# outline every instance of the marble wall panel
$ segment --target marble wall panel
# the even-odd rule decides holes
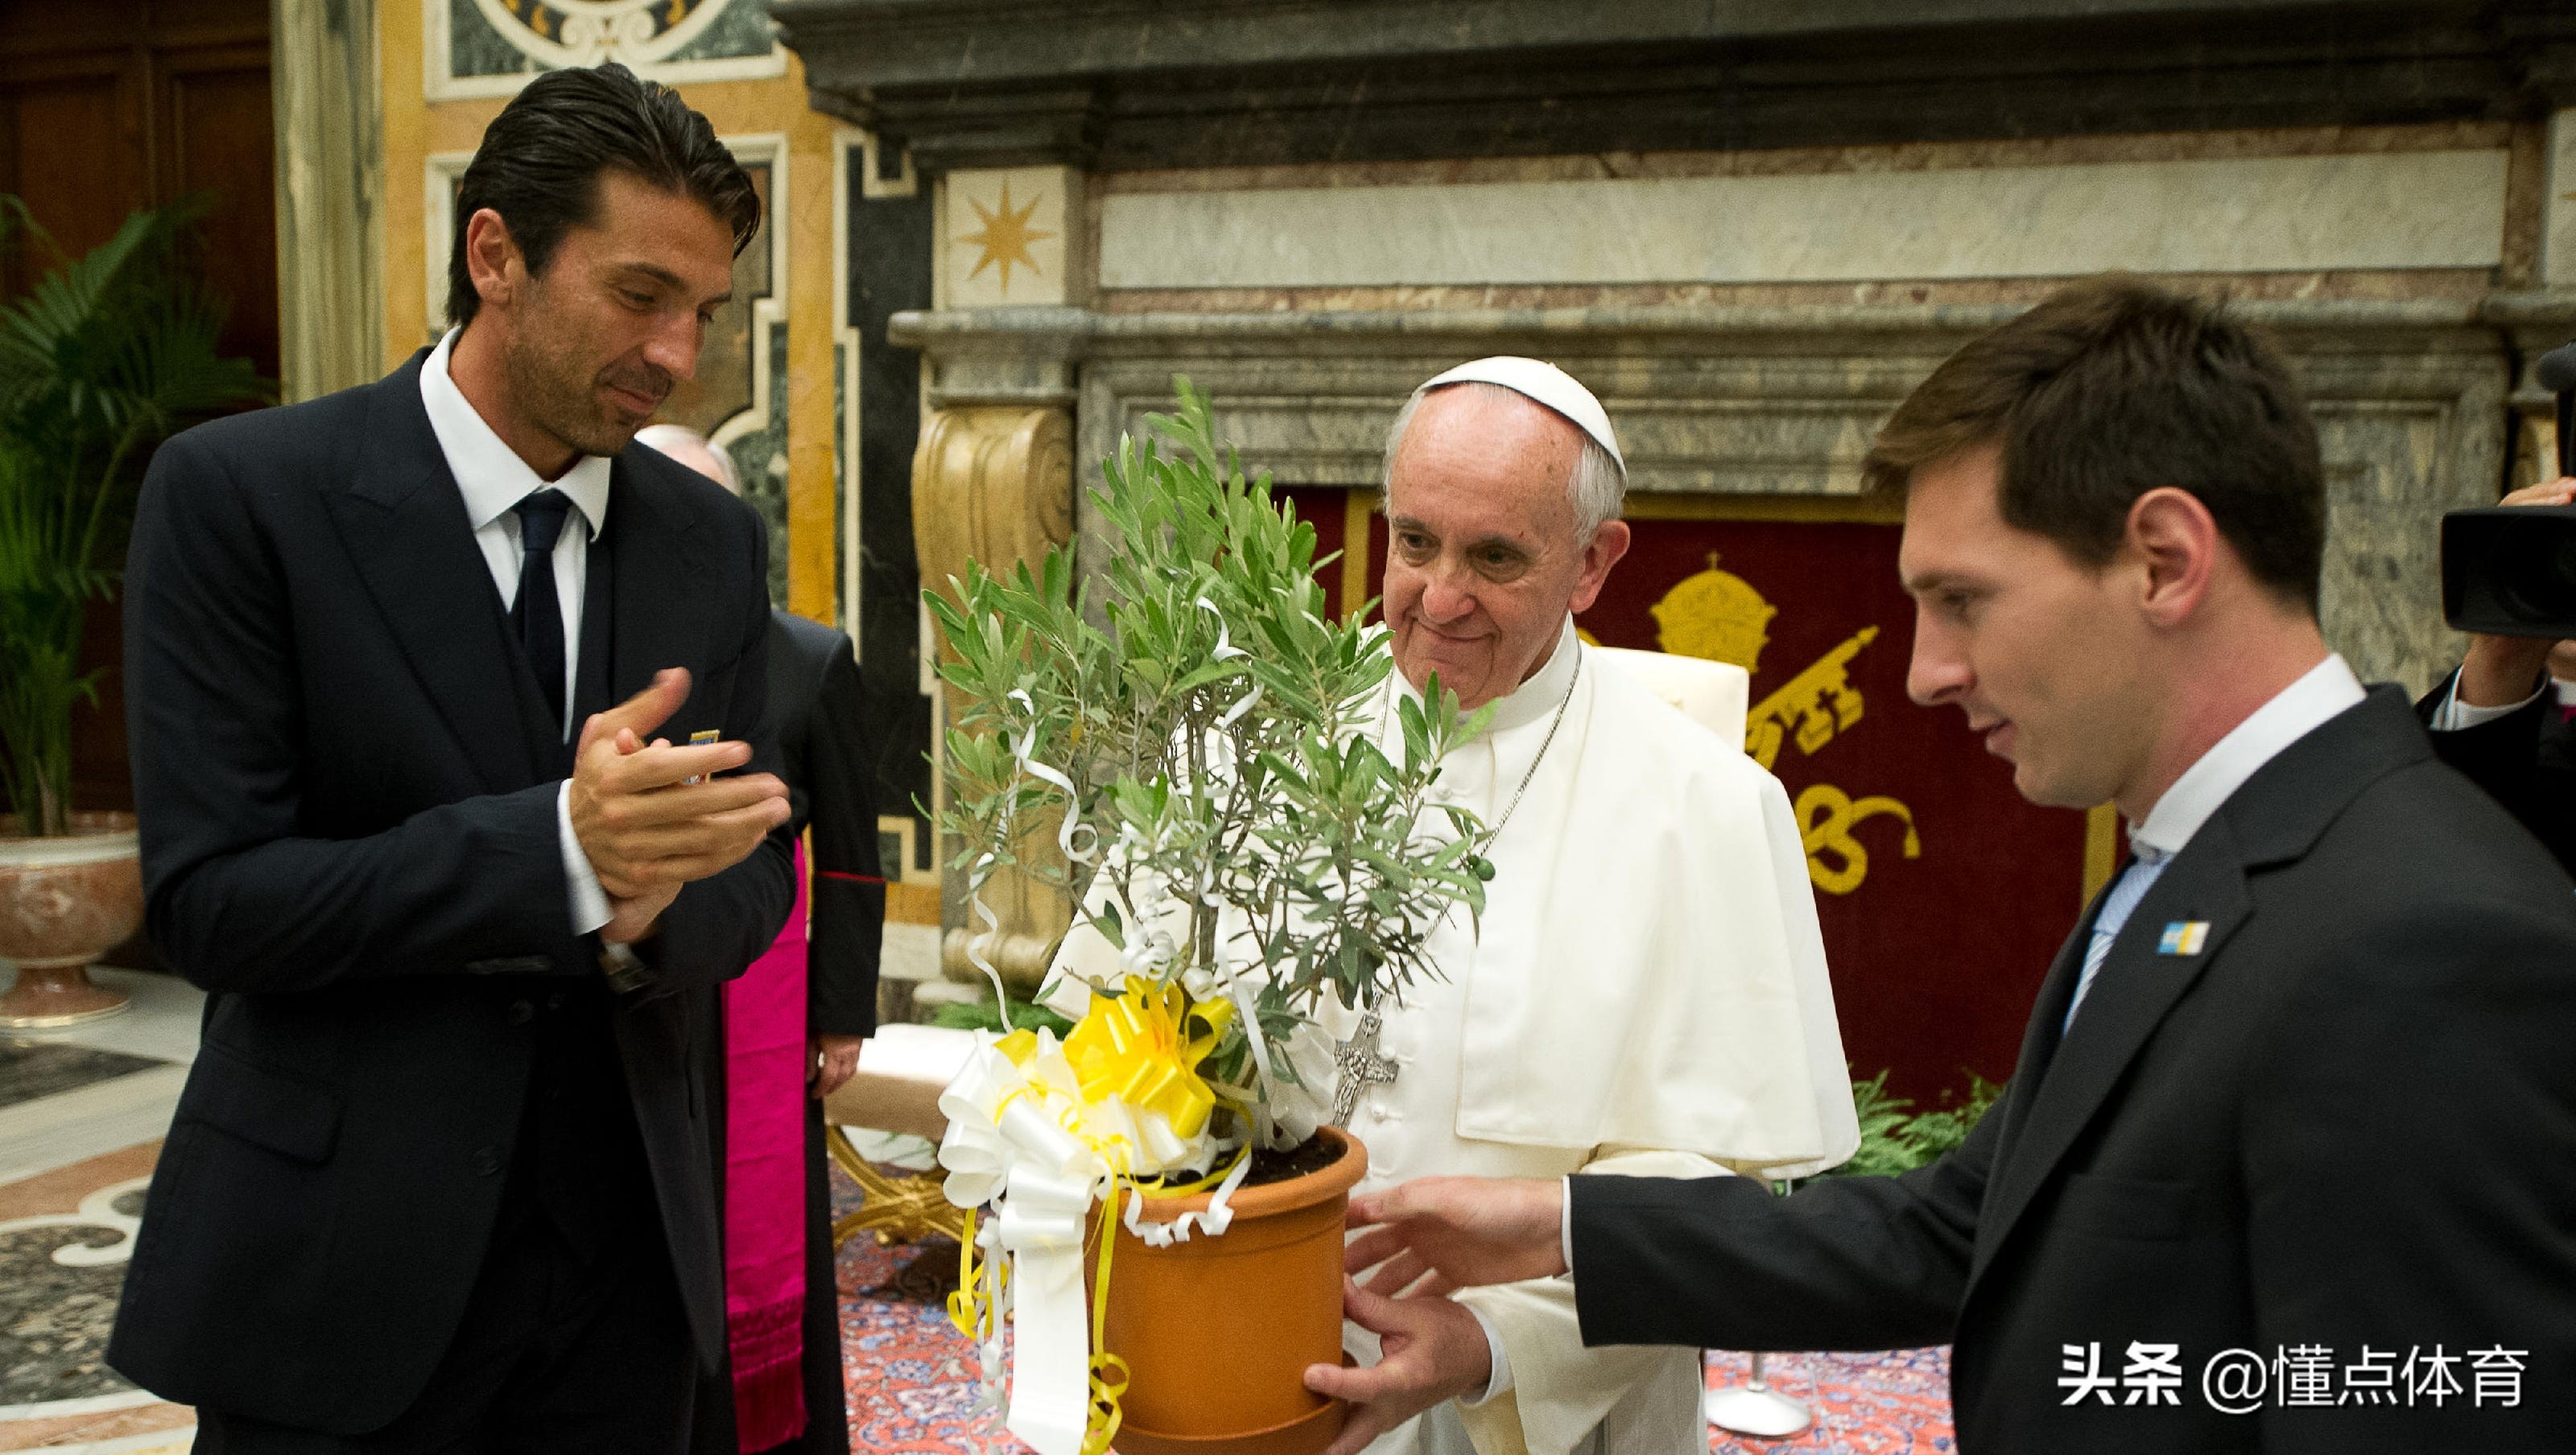
[[[1529,352],[1554,359],[1601,394],[1632,462],[1632,490],[1662,494],[1816,498],[1857,492],[1859,460],[1884,416],[1941,358],[2003,313],[1966,310],[1810,310],[1813,327],[1662,329],[1628,318],[1484,315],[1481,327],[1432,335],[1421,321],[1347,315],[1284,331],[1276,317],[1106,319],[998,348],[992,338],[927,340],[936,379],[1000,381],[1037,374],[1077,381],[1077,484],[1100,485],[1099,461],[1170,402],[1176,372],[1215,397],[1221,434],[1283,485],[1375,486],[1386,427],[1411,387],[1458,360],[1489,352]],[[2312,401],[2329,478],[2330,537],[2321,598],[2327,636],[2365,678],[2425,689],[2455,662],[2463,642],[2439,620],[2438,520],[2444,510],[2492,501],[2503,466],[2501,431],[2509,374],[2502,340],[2461,313],[2275,305],[2266,319],[2290,352]],[[1077,532],[1092,560],[1103,543],[1094,511],[1078,506]]]
[[[1827,173],[1904,172],[2137,162],[2494,149],[2509,146],[2516,128],[2509,122],[2463,120],[2424,124],[2247,128],[2098,135],[2010,137],[1960,141],[1911,141],[1889,145],[1802,146],[1714,151],[1590,151],[1557,155],[1229,166],[1107,172],[1093,179],[1103,193],[1246,190],[1732,176],[1798,176]]]
[[[1116,194],[1102,199],[1099,284],[1112,289],[1868,280],[2071,275],[2115,268],[2157,273],[2492,267],[2502,255],[2508,152],[2500,147],[2438,151],[1773,176],[1682,177]]]
[[[2065,277],[2042,278],[1896,279],[1826,282],[1379,286],[1358,288],[1259,288],[1118,290],[1098,294],[1095,306],[1109,313],[1203,312],[1210,313],[1481,309],[1567,309],[1658,307],[1742,307],[2033,304],[2067,284]],[[2495,290],[2497,268],[2332,270],[2246,274],[2159,274],[2159,285],[2215,301],[2351,299],[2360,300],[2436,299],[2473,307]]]
[[[1083,256],[1077,240],[1085,222],[1081,173],[1065,166],[953,171],[939,183],[940,233],[937,286],[944,307],[961,308],[1009,306],[1059,306],[1082,300],[1075,276]]]
[[[2556,112],[2550,120],[2547,136],[2546,190],[2543,205],[2542,283],[2550,287],[2576,287],[2576,108]]]

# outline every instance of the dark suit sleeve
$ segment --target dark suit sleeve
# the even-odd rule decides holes
[[[836,634],[807,726],[802,765],[810,793],[809,1006],[811,1028],[815,1033],[866,1036],[876,1029],[876,1000],[885,892],[881,878],[869,758],[862,745],[861,678],[847,639]]]
[[[774,941],[792,906],[794,834],[788,823],[770,832],[745,860],[717,874],[684,886],[660,919],[658,932],[634,948],[653,971],[655,995],[678,993],[736,978]],[[769,623],[767,541],[746,507],[740,507],[746,549],[727,585],[738,594],[743,625],[732,666],[722,738],[752,742],[755,756],[743,771],[788,777],[774,724],[767,721]]]
[[[1663,1344],[1744,1350],[1850,1350],[1924,1346],[1949,1341],[1965,1286],[1978,1216],[2003,1116],[1998,1108],[1951,1155],[1899,1177],[1823,1178],[1782,1199],[1751,1178],[1685,1180],[1579,1176],[1571,1179],[1573,1273],[1584,1344]]]
[[[2576,789],[2565,769],[2545,767],[2541,761],[2542,733],[2557,704],[2552,694],[2543,692],[2540,698],[2508,714],[2473,727],[2428,732],[2437,756],[2447,765],[2472,781],[2566,864],[2576,859]],[[2455,672],[2416,705],[2419,717],[2429,729],[2433,715],[2453,691],[2459,673]]]
[[[334,840],[303,836],[302,696],[280,547],[256,519],[230,462],[184,434],[159,449],[139,501],[128,559],[125,610],[127,699],[151,934],[187,979],[208,990],[296,991],[362,978],[457,972],[481,960],[551,951],[572,962],[576,948],[557,828],[555,783],[440,805],[366,838]]]
[[[2248,1250],[2258,1345],[2332,1345],[2342,1366],[2354,1363],[2365,1345],[2404,1363],[2412,1351],[2526,1350],[2523,1406],[2408,1410],[2405,1418],[2315,1419],[2313,1410],[2266,1410],[2263,1449],[2309,1455],[2363,1455],[2439,1449],[2564,1450],[2576,1399],[2566,1373],[2576,1342],[2576,1246],[2567,1221],[2576,1203],[2576,1056],[2569,1053],[2569,1028],[2576,1025],[2576,935],[2567,928],[2565,881],[2399,918],[2356,912],[2322,950],[2254,1059],[2240,1106],[2247,1168]],[[2464,1389],[2475,1387],[2466,1357],[2449,1367]]]

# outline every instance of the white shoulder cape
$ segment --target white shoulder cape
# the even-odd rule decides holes
[[[1467,995],[1457,1133],[1464,1138],[1563,1148],[1650,1148],[1683,1151],[1775,1178],[1805,1175],[1843,1162],[1858,1146],[1858,1131],[1800,834],[1782,785],[1741,751],[1674,709],[1601,655],[1587,650],[1559,740],[1494,849],[1499,866],[1480,935],[1530,935],[1536,953],[1481,955]],[[1536,842],[1543,873],[1520,872]]]

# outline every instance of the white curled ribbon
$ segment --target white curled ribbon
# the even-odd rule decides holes
[[[1058,789],[1066,797],[1066,809],[1059,829],[1058,846],[1069,861],[1089,864],[1098,856],[1099,838],[1098,830],[1080,819],[1077,788],[1067,775],[1034,757],[1037,728],[1033,720],[1029,727],[1012,745],[1014,758],[1022,771]],[[1033,702],[1024,689],[1014,689],[1007,697],[1021,703],[1034,719],[1036,712]],[[1076,833],[1089,834],[1091,847],[1087,850],[1077,846]]]
[[[1212,659],[1221,662],[1250,657],[1250,652],[1231,644],[1229,628],[1219,608],[1204,595],[1196,599],[1195,604],[1208,611],[1218,619],[1220,639],[1211,652]],[[1263,688],[1256,681],[1246,693],[1232,704],[1217,722],[1220,729],[1230,728],[1257,704],[1263,695]]]
[[[996,992],[996,1006],[1008,1026],[1008,995],[997,968],[985,953],[986,947],[999,935],[1001,927],[998,917],[985,900],[980,886],[984,871],[996,861],[994,853],[986,852],[977,861],[970,873],[970,881],[979,885],[970,893],[968,909],[984,922],[985,930],[970,934],[965,945],[965,953],[971,965],[987,977]]]
[[[1231,705],[1218,721],[1218,728],[1223,729],[1229,728],[1259,702],[1263,694],[1264,688],[1256,682],[1247,693]]]
[[[1122,1220],[1128,1231],[1141,1239],[1148,1247],[1161,1248],[1188,1241],[1195,1230],[1210,1236],[1222,1236],[1230,1226],[1233,1214],[1229,1199],[1240,1188],[1252,1165],[1251,1151],[1249,1147],[1211,1195],[1206,1210],[1183,1213],[1170,1223],[1146,1222],[1141,1216],[1146,1200],[1140,1193],[1130,1195]]]
[[[994,1224],[987,1221],[976,1230],[976,1243],[981,1252],[976,1273],[991,1315],[991,1327],[998,1330],[1010,1316],[1009,1289],[1002,1275],[998,1232]],[[991,1410],[1007,1411],[1004,1359],[1002,1355],[1002,1340],[997,1336],[979,1341],[977,1395],[972,1414]]]
[[[1221,662],[1248,656],[1249,652],[1230,643],[1230,630],[1220,609],[1207,597],[1203,595],[1195,599],[1195,604],[1217,618],[1220,634],[1218,643],[1211,651],[1213,659]]]
[[[1255,1122],[1254,1146],[1270,1146],[1275,1136],[1272,1108],[1277,1100],[1277,1087],[1269,1061],[1252,988],[1240,974],[1228,974],[1225,988],[1241,1019],[1261,1093],[1253,1108]]]

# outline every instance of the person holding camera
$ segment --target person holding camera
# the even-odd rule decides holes
[[[2576,874],[2576,640],[2475,635],[2460,668],[2418,704],[2439,758],[2483,788],[2533,834],[2571,874]],[[2576,504],[2576,476],[2523,488],[2504,497],[2502,505],[2544,507]]]

